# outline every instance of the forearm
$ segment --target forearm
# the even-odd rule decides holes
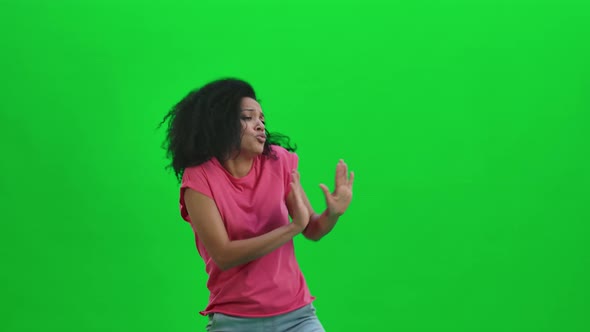
[[[310,219],[309,223],[303,234],[307,238],[315,241],[319,240],[327,234],[333,229],[339,218],[338,216],[329,216],[328,210],[326,210],[321,214],[313,214]]]
[[[301,232],[300,228],[291,222],[289,225],[282,226],[267,233],[253,238],[241,240],[229,241],[226,245],[220,257],[217,258],[216,262],[221,269],[226,270],[244,264],[268,254],[289,241],[295,236]]]

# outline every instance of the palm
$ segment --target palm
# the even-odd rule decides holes
[[[322,184],[320,185],[325,195],[328,212],[332,216],[341,216],[347,209],[350,204],[352,197],[352,190],[354,179],[354,172],[350,172],[350,179],[348,176],[348,168],[344,161],[340,160],[336,167],[335,184],[335,188],[333,193],[330,193],[327,187]]]

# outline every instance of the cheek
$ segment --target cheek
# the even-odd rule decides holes
[[[247,123],[246,123],[242,125],[242,134],[246,132],[250,132],[254,130],[252,125]]]
[[[241,136],[242,136],[248,131],[248,127],[247,124],[246,124],[242,122],[241,131]]]

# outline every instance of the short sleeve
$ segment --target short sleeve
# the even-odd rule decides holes
[[[184,173],[182,179],[180,190],[180,207],[181,215],[184,220],[189,221],[188,211],[187,211],[184,200],[184,194],[187,188],[194,190],[208,197],[213,198],[212,191],[208,180],[204,171],[201,167],[194,167],[192,168],[187,168]]]

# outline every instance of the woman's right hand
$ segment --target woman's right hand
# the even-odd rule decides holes
[[[297,170],[292,171],[291,189],[293,192],[294,201],[292,221],[297,227],[299,232],[302,232],[307,226],[309,222],[310,218],[310,213],[307,207],[304,202],[303,195],[303,190],[300,183],[300,176]]]

